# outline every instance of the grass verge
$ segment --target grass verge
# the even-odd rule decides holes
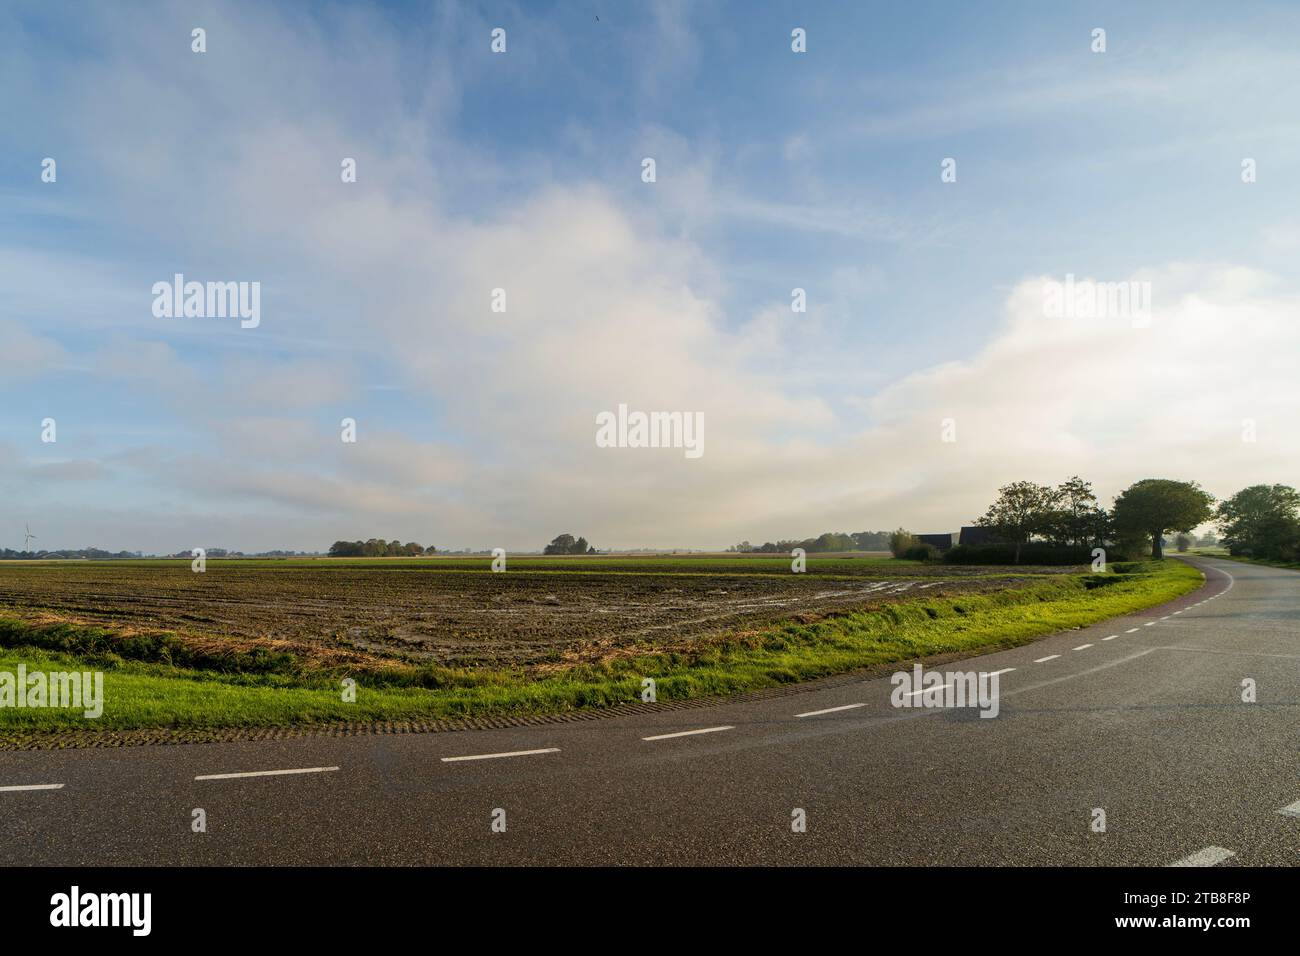
[[[1300,562],[1292,562],[1230,555],[1226,550],[1218,551],[1198,551],[1193,553],[1203,556],[1235,561],[1242,563],[1293,570],[1300,570]]]
[[[89,721],[80,711],[0,707],[0,743],[40,732],[260,727],[339,722],[381,722],[552,713],[638,701],[643,677],[654,678],[660,701],[727,695],[941,654],[972,654],[1023,644],[1047,633],[1088,625],[1168,601],[1197,588],[1204,579],[1197,569],[1181,561],[1114,565],[1107,574],[1058,575],[1029,587],[983,595],[921,599],[702,641],[687,653],[648,652],[603,663],[547,670],[421,667],[358,675],[355,702],[343,702],[339,683],[345,673],[303,675],[281,662],[246,668],[237,659],[199,668],[165,659],[166,643],[133,649],[108,634],[56,625],[43,628],[0,620],[0,672],[90,670],[104,671],[103,716]]]

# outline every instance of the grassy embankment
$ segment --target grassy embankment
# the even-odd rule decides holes
[[[1112,566],[1110,573],[1058,575],[1024,588],[974,596],[920,598],[875,609],[827,616],[813,623],[793,623],[702,641],[688,653],[646,653],[599,664],[540,670],[398,666],[386,671],[358,675],[356,702],[343,703],[338,683],[344,675],[307,671],[290,654],[229,662],[223,667],[176,666],[181,646],[160,635],[124,639],[100,630],[59,625],[38,626],[0,619],[0,671],[14,672],[21,662],[29,671],[102,670],[105,700],[102,718],[90,721],[74,710],[0,708],[0,740],[38,731],[248,727],[343,721],[395,721],[556,712],[637,701],[643,677],[655,678],[659,700],[695,698],[742,692],[938,654],[970,654],[1022,644],[1053,631],[1084,626],[1174,599],[1202,584],[1201,572],[1181,561]]]
[[[1201,556],[1225,559],[1249,564],[1293,570],[1300,570],[1300,562],[1291,562],[1230,555],[1225,549],[1195,549],[1193,553]]]

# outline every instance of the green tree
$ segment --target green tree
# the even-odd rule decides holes
[[[544,554],[551,555],[567,554],[570,553],[575,540],[572,535],[567,533],[556,536],[544,549]]]
[[[1121,532],[1140,532],[1151,537],[1152,557],[1158,560],[1163,559],[1163,537],[1166,531],[1188,532],[1211,518],[1214,499],[1195,482],[1186,482],[1167,479],[1143,479],[1130,486],[1117,497],[1112,512],[1114,526]]]
[[[1292,557],[1300,546],[1300,492],[1289,486],[1278,484],[1269,486],[1260,484],[1245,488],[1219,504],[1215,517],[1231,554],[1275,559]]]
[[[1100,543],[1105,539],[1109,530],[1109,516],[1099,505],[1090,483],[1075,475],[1055,489],[1056,502],[1051,536],[1057,543],[1084,546]]]
[[[908,550],[919,543],[912,533],[900,527],[889,535],[889,548],[894,558],[901,558]]]
[[[979,526],[989,528],[999,537],[1015,544],[1015,562],[1019,563],[1022,545],[1036,535],[1049,535],[1058,522],[1058,492],[1053,488],[1027,481],[1019,481],[1000,488],[997,499],[977,522]]]

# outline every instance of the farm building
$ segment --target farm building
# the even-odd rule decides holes
[[[964,546],[969,545],[983,545],[993,543],[997,540],[991,528],[977,526],[963,526],[960,531],[959,544]]]
[[[952,548],[954,541],[954,533],[943,533],[941,534],[921,534],[916,536],[918,541],[931,545],[940,551],[946,551]]]

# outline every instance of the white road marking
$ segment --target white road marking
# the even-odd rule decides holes
[[[1169,615],[1165,615],[1167,616],[1164,616],[1159,619],[1160,621],[1164,621],[1169,619]]]
[[[0,792],[34,791],[41,790],[54,790],[63,788],[65,784],[41,784],[39,785],[20,785],[0,786]]]
[[[799,718],[815,716],[842,711],[863,707],[866,703],[857,703],[797,714],[795,716]]]
[[[543,748],[530,750],[474,755],[457,756],[440,758],[441,762],[457,762],[504,758],[558,752],[560,748]]]
[[[1073,648],[1074,651],[1078,651],[1092,647],[1095,645],[1089,643]]]
[[[271,776],[290,775],[338,771],[340,767],[323,767],[232,773],[204,775],[195,776],[193,780],[208,780],[229,779]]]
[[[1300,801],[1296,802],[1278,811],[1278,813],[1289,816],[1300,817]]]
[[[700,734],[704,734],[725,731],[734,729],[733,725],[722,726],[685,731],[673,733],[651,736],[641,738],[645,741],[652,741]]]
[[[1108,641],[1116,639],[1120,635],[1111,635],[1101,639],[1104,641]]]
[[[1127,633],[1133,633],[1140,629],[1135,627],[1124,632]]]
[[[1055,659],[1059,658],[1060,655],[1053,654],[1046,657],[1034,660],[1034,663],[1041,663],[1049,661]]]
[[[1017,668],[1011,667],[1003,669],[994,672],[989,676],[996,676],[1014,671]]]
[[[1156,621],[1145,622],[1144,626],[1153,626]]]
[[[1235,852],[1216,846],[1210,846],[1168,865],[1172,867],[1207,867],[1214,866],[1235,855]]]
[[[950,682],[936,687],[924,688],[904,694],[903,696],[916,696],[927,692],[928,691],[936,691],[946,689],[952,686]]]

